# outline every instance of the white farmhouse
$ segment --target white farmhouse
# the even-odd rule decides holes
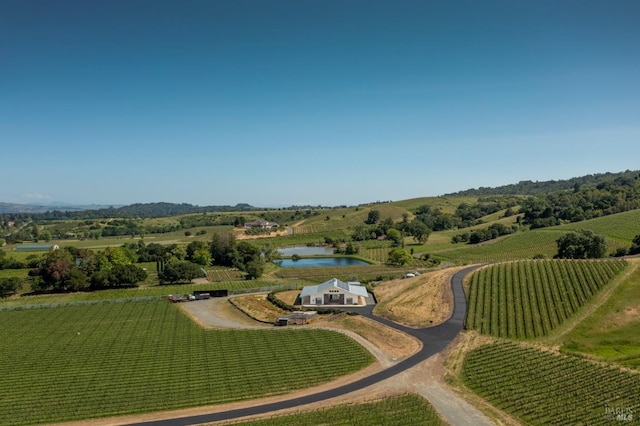
[[[300,295],[303,306],[311,307],[324,306],[365,306],[369,297],[368,293],[365,287],[358,282],[344,282],[334,278],[330,280],[315,286],[308,286],[304,287]]]

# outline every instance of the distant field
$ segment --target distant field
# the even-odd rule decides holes
[[[595,261],[538,260],[504,263],[481,269],[472,274],[469,285],[468,306],[466,327],[488,335],[506,338],[532,338],[546,335],[569,318],[584,305],[605,285],[626,267],[627,263],[621,260]]]
[[[287,415],[276,416],[266,419],[236,423],[232,423],[247,426],[279,426],[302,425],[323,425],[327,426],[370,425],[399,426],[431,426],[446,425],[428,401],[415,394],[400,395],[381,400],[358,404],[341,405],[324,409]]]
[[[451,213],[455,211],[458,206],[462,203],[475,203],[479,197],[467,197],[445,196],[440,197],[423,197],[393,202],[390,204],[409,210],[414,210],[423,205],[428,205],[434,208],[438,208],[445,212]]]
[[[164,300],[155,301],[110,303],[0,312],[0,333],[3,337],[0,353],[4,368],[0,378],[0,425],[20,425],[55,422],[220,403],[283,393],[329,381],[337,377],[362,368],[374,360],[368,351],[343,334],[323,330],[301,329],[205,331],[197,326],[174,305]],[[335,357],[336,347],[342,356]]]
[[[473,349],[466,356],[460,376],[466,385],[492,404],[513,415],[526,424],[540,425],[551,424],[576,425],[604,425],[629,423],[616,421],[616,410],[630,410],[634,423],[640,410],[640,375],[593,363],[579,358],[566,356],[506,342],[500,342]]]

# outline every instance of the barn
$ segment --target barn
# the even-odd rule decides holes
[[[335,278],[331,279],[318,285],[304,287],[300,295],[303,306],[311,307],[324,306],[365,306],[369,299],[369,295],[365,287],[358,282],[344,282]]]

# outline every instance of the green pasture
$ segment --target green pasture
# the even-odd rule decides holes
[[[3,269],[5,270],[0,270],[0,278],[9,278],[16,277],[21,278],[24,280],[26,280],[29,269]]]
[[[609,247],[610,252],[612,248],[617,248],[619,244],[627,248],[630,246],[632,241],[635,236],[640,234],[640,210],[633,210],[625,212],[601,217],[590,220],[560,225],[553,228],[563,232],[576,231],[574,230],[588,229],[597,234],[606,235],[608,243],[616,245],[614,247]]]
[[[481,269],[473,273],[469,281],[466,328],[477,330],[483,334],[506,338],[531,338],[545,336],[571,317],[583,306],[587,304],[607,283],[627,266],[627,262],[620,260],[579,261],[575,260],[532,260],[497,264]]]
[[[364,367],[374,361],[368,351],[343,334],[322,330],[292,328],[265,330],[205,330],[195,325],[176,305],[163,300],[140,302],[105,303],[0,312],[0,332],[3,337],[0,353],[2,369],[0,376],[0,425],[40,424],[222,403],[285,393],[320,384]],[[340,356],[334,356],[339,347]]]
[[[34,252],[12,250],[11,246],[6,246],[8,247],[3,248],[6,258],[11,258],[22,261],[26,261],[30,259],[40,259],[46,257],[48,252],[44,251],[32,251]],[[51,244],[57,244],[56,242]]]
[[[640,375],[580,359],[507,342],[499,342],[470,350],[464,359],[460,377],[467,386],[490,403],[512,415],[525,424],[540,425],[552,424],[565,425],[607,425],[628,423],[617,421],[616,410],[631,410],[633,422],[637,422],[637,414],[640,409]]]
[[[593,356],[608,362],[613,362],[628,367],[640,370],[640,264],[632,263],[633,271],[614,291],[607,301],[592,314],[581,322],[562,339],[563,343],[562,350],[569,353]]]
[[[430,403],[419,395],[413,394],[399,395],[380,400],[358,404],[345,404],[324,409],[279,416],[275,415],[271,418],[242,422],[226,423],[248,426],[279,426],[302,425],[323,425],[328,426],[367,425],[404,426],[429,426],[446,425],[447,423],[443,421]]]

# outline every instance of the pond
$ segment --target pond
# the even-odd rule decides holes
[[[318,246],[298,246],[294,247],[281,248],[277,250],[283,257],[292,256],[295,254],[299,256],[325,255],[330,255],[334,252],[332,247]]]
[[[350,266],[359,266],[368,265],[368,263],[362,260],[353,258],[343,257],[323,257],[321,258],[304,258],[296,260],[289,259],[285,259],[277,261],[279,265],[285,268],[297,268],[320,267]]]

